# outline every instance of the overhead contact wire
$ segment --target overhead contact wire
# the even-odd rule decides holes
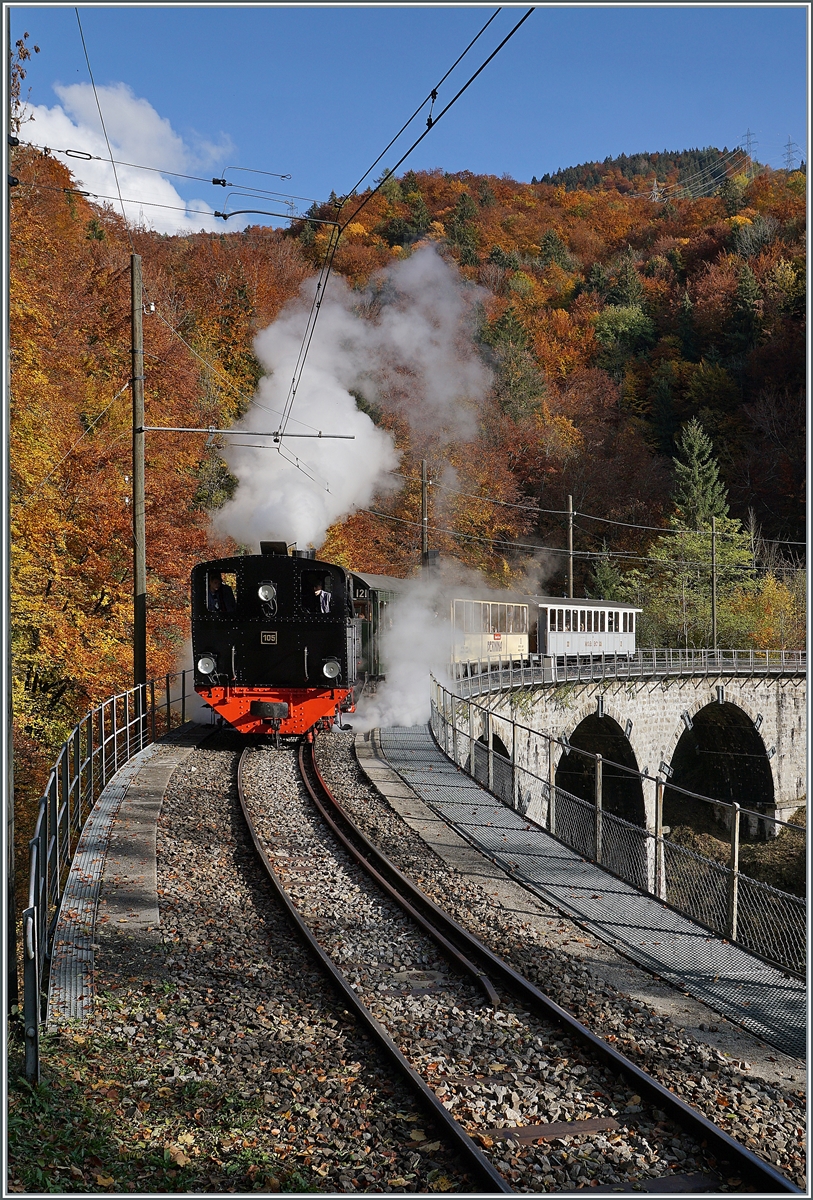
[[[382,180],[354,210],[352,214],[338,227],[327,248],[325,262],[309,316],[302,347],[284,409],[285,416],[281,430],[282,435],[287,424],[313,335],[320,307],[329,278],[341,234],[382,186],[386,180]],[[390,171],[387,178],[398,168],[456,102],[517,31],[534,10],[533,6],[524,15],[427,128],[421,134]]]
[[[105,124],[99,99],[91,67],[80,18],[77,6],[75,12],[87,66],[98,111],[112,167],[123,218],[132,252],[135,253],[135,249],[121,194],[120,186],[115,162]]]

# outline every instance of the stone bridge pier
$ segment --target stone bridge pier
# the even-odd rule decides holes
[[[571,748],[602,755],[605,804],[609,811],[652,831],[655,823],[655,775],[667,781],[667,801],[680,802],[668,785],[787,820],[806,798],[806,688],[803,674],[687,675],[535,684],[480,697],[477,702],[491,710],[491,739],[518,763],[548,780],[553,770],[556,785],[586,799],[593,794],[595,763],[555,743],[551,765],[542,740],[513,732],[514,724],[567,740]],[[474,737],[487,738],[486,719],[482,717]],[[653,785],[638,777],[637,772],[653,777]],[[719,808],[715,816],[724,820],[725,809]]]

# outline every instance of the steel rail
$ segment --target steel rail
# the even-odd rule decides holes
[[[414,1069],[383,1027],[360,999],[347,979],[320,945],[288,896],[271,863],[245,799],[243,780],[248,750],[243,750],[238,769],[238,794],[241,808],[260,863],[301,940],[317,960],[345,1002],[374,1041],[396,1068],[432,1118],[442,1127],[479,1183],[478,1191],[488,1194],[514,1194],[514,1190],[445,1107],[434,1092]]]
[[[491,976],[498,979],[530,1009],[553,1021],[588,1047],[595,1057],[625,1076],[635,1089],[666,1112],[678,1125],[711,1148],[719,1158],[735,1163],[738,1171],[768,1194],[783,1193],[801,1194],[803,1190],[780,1172],[737,1141],[703,1114],[688,1104],[579,1021],[493,952],[427,896],[362,832],[329,790],[314,764],[320,781],[336,810],[371,856],[375,857],[398,881],[399,887],[409,894],[413,903],[424,908],[448,939],[462,945],[469,956],[484,963]]]
[[[351,855],[376,882],[436,943],[446,956],[451,958],[462,972],[470,976],[483,992],[488,1003],[495,1008],[500,1008],[499,996],[487,975],[481,970],[429,920],[408,901],[370,862],[359,850],[334,821],[309,777],[309,772],[313,772],[322,793],[333,805],[337,804],[316,765],[312,742],[301,742],[299,750],[299,762],[302,779],[315,806],[334,835]]]

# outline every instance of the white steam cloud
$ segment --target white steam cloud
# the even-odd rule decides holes
[[[215,517],[214,528],[243,544],[254,545],[262,538],[320,546],[330,525],[369,504],[375,494],[398,486],[392,475],[400,460],[390,435],[358,409],[352,392],[360,393],[369,403],[397,411],[415,429],[415,438],[468,438],[476,431],[478,406],[490,384],[490,374],[477,355],[471,340],[471,312],[476,293],[431,247],[424,247],[375,278],[365,293],[354,292],[336,276],[327,288],[294,405],[288,432],[353,435],[353,440],[286,440],[284,456],[247,435],[244,443],[229,443],[223,455],[240,484],[234,496]],[[283,410],[300,349],[315,286],[311,279],[304,284],[299,298],[286,306],[277,320],[255,338],[255,352],[268,372],[239,428],[262,432],[273,431]],[[287,459],[294,454],[301,460],[301,471]]]
[[[219,171],[230,152],[232,143],[225,137],[219,145],[200,141],[196,147],[189,147],[147,100],[136,96],[124,82],[96,88],[115,159],[157,169],[145,171],[118,164],[116,171],[124,205],[127,221],[167,234],[214,229],[219,226],[210,203],[202,199],[185,200],[161,171],[195,174],[216,163]],[[53,106],[28,106],[26,112],[32,123],[23,124],[22,138],[39,146],[51,147],[54,156],[70,168],[78,184],[94,196],[115,198],[98,202],[120,212],[114,175],[91,84],[53,85],[62,104]],[[96,157],[89,160],[61,154],[61,150],[79,151]]]
[[[420,579],[403,581],[404,589],[397,602],[392,605],[393,626],[382,633],[380,649],[381,657],[386,669],[386,679],[372,695],[363,695],[351,720],[354,728],[360,731],[396,725],[408,726],[426,724],[430,715],[430,672],[439,673],[449,661],[451,629],[447,603],[443,598],[439,586]]]

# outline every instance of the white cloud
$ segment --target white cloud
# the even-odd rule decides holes
[[[217,163],[218,171],[233,148],[226,138],[219,144],[198,142],[196,147],[189,146],[147,100],[137,97],[125,83],[96,88],[114,158],[125,162],[158,169],[147,171],[117,164],[116,172],[127,219],[162,233],[177,233],[224,228],[215,218],[212,204],[202,199],[184,200],[169,178],[165,178],[159,171],[201,174],[207,164]],[[98,201],[120,211],[114,171],[111,165],[92,87],[88,83],[54,87],[62,103],[53,107],[31,106],[27,110],[34,122],[24,127],[24,136],[35,144],[52,148],[56,157],[70,168],[75,178],[91,195],[114,198]],[[92,161],[56,152],[69,149],[94,155]]]

